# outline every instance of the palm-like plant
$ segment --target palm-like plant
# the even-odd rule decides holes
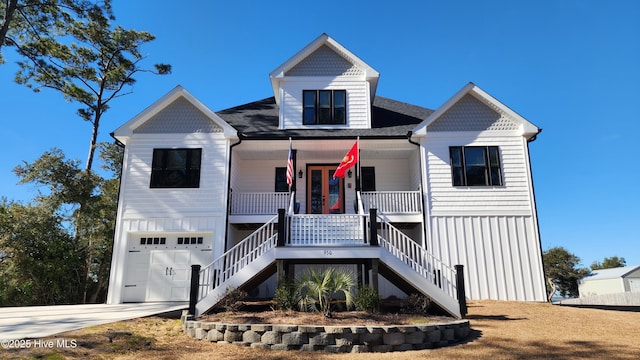
[[[319,271],[315,269],[309,269],[298,281],[298,293],[300,296],[299,306],[301,310],[314,311],[319,308],[325,317],[331,318],[331,303],[335,294],[343,293],[345,297],[347,308],[352,307],[354,296],[353,291],[356,285],[352,272],[344,269],[327,268],[323,271]]]

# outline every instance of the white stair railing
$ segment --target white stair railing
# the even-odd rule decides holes
[[[269,221],[246,238],[212,262],[200,270],[199,283],[199,292],[198,301],[203,299],[214,289],[220,286],[224,286],[225,282],[249,264],[276,246],[277,238],[278,215]]]
[[[423,277],[439,287],[442,291],[452,298],[457,299],[456,280],[456,271],[445,264],[409,237],[393,226],[379,217],[378,216],[380,229],[378,233],[378,240],[380,245],[386,249],[393,255],[411,268]]]

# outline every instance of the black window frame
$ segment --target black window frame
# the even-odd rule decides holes
[[[275,170],[275,182],[274,191],[277,192],[288,192],[289,190],[289,186],[287,182],[286,176],[287,168],[285,167],[276,167]]]
[[[498,146],[450,146],[450,159],[452,182],[452,186],[463,187],[475,187],[504,186],[504,181],[502,171],[502,164],[500,154],[500,150]],[[469,163],[475,159],[477,162],[479,154],[482,154],[482,163]]]
[[[346,90],[303,90],[302,107],[302,125],[346,125],[347,121],[347,95]],[[341,100],[342,104],[336,105],[337,98]],[[328,104],[322,100],[326,98],[328,94]]]
[[[376,191],[375,171],[375,167],[367,167],[363,166],[360,168],[361,174],[361,191],[366,192]]]
[[[150,180],[150,188],[200,188],[200,179],[202,156],[202,148],[153,148],[152,166]],[[171,157],[171,153],[177,153],[185,151],[184,162],[181,167],[171,167],[169,163]],[[173,175],[177,173],[183,176],[180,178],[173,178]]]

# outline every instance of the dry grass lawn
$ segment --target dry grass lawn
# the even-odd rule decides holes
[[[139,359],[249,359],[284,360],[307,359],[312,356],[316,359],[391,359],[395,360],[440,359],[640,359],[640,313],[618,311],[562,307],[544,303],[531,303],[488,301],[474,301],[469,303],[469,315],[472,331],[470,338],[464,343],[440,349],[380,354],[337,354],[272,351],[259,350],[232,345],[220,345],[192,339],[182,334],[181,325],[178,320],[155,317],[134,320],[94,327],[59,335],[55,338],[75,341],[78,346],[74,349],[59,348],[52,350],[35,349],[23,350],[0,350],[0,359]]]

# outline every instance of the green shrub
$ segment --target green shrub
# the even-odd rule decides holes
[[[353,273],[344,269],[328,268],[321,272],[315,269],[310,269],[301,277],[297,280],[297,293],[300,294],[299,308],[304,311],[322,311],[323,315],[328,318],[332,317],[332,303],[335,294],[340,293],[344,294],[346,307],[348,308],[353,305],[353,291],[356,285]]]
[[[280,310],[289,310],[294,309],[299,300],[297,295],[295,283],[291,280],[281,279],[278,284],[278,287],[275,289],[274,296],[275,307]]]
[[[380,306],[381,302],[381,298],[379,294],[375,289],[368,287],[362,287],[358,289],[358,293],[354,301],[356,308],[356,310],[374,312],[379,311]]]

